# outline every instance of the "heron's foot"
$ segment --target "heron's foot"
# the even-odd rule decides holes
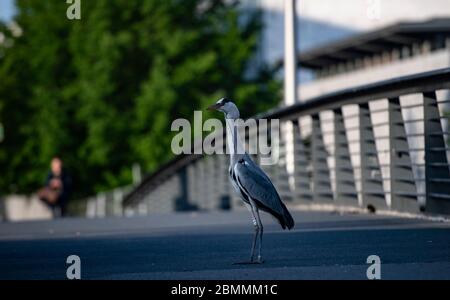
[[[264,259],[263,261],[262,256],[259,255],[256,261],[257,263],[262,264],[264,263]]]
[[[233,265],[245,265],[256,264],[260,264],[264,263],[264,261],[261,256],[260,257],[259,255],[257,259],[251,258],[250,261],[246,261],[242,262],[233,263]]]
[[[256,264],[260,264],[262,263],[255,260],[254,261],[250,261],[238,262],[232,264],[235,265],[249,265]]]

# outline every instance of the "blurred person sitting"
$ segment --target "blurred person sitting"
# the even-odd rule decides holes
[[[68,200],[70,195],[71,185],[71,180],[69,175],[63,167],[63,162],[60,157],[56,156],[51,161],[51,168],[46,180],[45,186],[38,191],[38,195],[41,200],[52,209],[53,215],[55,217],[62,217],[66,216],[67,212],[66,208]]]

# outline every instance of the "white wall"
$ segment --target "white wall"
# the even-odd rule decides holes
[[[429,19],[441,17],[450,17],[450,0],[445,0],[297,0],[298,30],[298,46],[300,50],[316,47],[325,43],[361,32],[374,30],[400,22],[411,21],[417,21],[421,22]],[[284,22],[283,9],[283,0],[252,0],[245,3],[262,7],[264,11],[264,22],[266,27],[263,33],[261,45],[261,51],[266,62],[273,62],[283,57],[284,45],[284,35],[283,26]]]
[[[421,21],[432,18],[450,16],[450,2],[447,0],[337,0],[298,0],[299,11],[300,15],[317,20],[331,23],[340,26],[348,26],[362,30],[372,30],[379,27],[383,27],[401,21]],[[280,2],[282,1],[264,0],[268,2]]]
[[[299,88],[300,99],[304,100],[321,95],[346,88],[366,84],[397,77],[449,67],[450,67],[450,49],[446,49],[407,59],[371,67],[368,69],[363,69],[328,77],[303,84]]]
[[[52,219],[52,213],[50,209],[41,201],[35,196],[30,197],[22,195],[10,195],[4,199],[0,199],[0,201],[4,201],[4,211],[6,220],[11,221],[43,220]]]

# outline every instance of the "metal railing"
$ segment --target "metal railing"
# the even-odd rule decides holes
[[[450,103],[450,68],[448,68],[374,83],[329,94],[304,102],[270,111],[256,118],[280,119],[280,140],[270,142],[278,144],[280,159],[276,165],[263,167],[273,181],[283,199],[289,204],[328,204],[376,209],[388,209],[404,212],[446,214],[450,213],[450,176],[449,159],[450,155],[448,119],[445,114]],[[227,155],[181,155],[148,177],[123,200],[123,207],[128,214],[197,209],[228,209],[242,206],[241,201],[236,197],[227,177],[228,159]],[[293,140],[290,153],[286,149],[286,124],[291,124]],[[247,142],[262,128],[256,128],[245,135]],[[224,139],[223,133],[218,133],[216,139]],[[294,164],[289,169],[287,164]],[[289,154],[293,159],[287,159]]]

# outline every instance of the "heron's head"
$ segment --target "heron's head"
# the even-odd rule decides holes
[[[215,103],[215,104],[208,107],[208,110],[215,110],[220,111],[224,113],[226,118],[231,119],[238,119],[240,115],[239,116],[239,111],[237,107],[230,99],[226,98],[222,98]]]

